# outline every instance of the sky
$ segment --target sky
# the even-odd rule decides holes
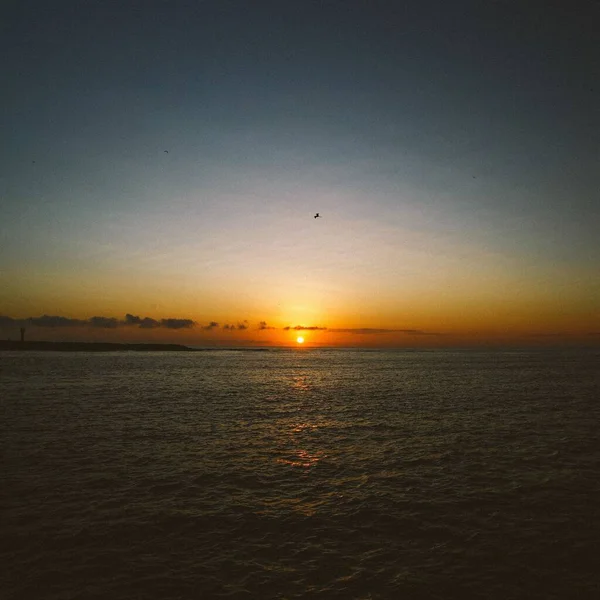
[[[4,1],[0,9],[0,41],[3,87],[0,103],[0,336],[18,338],[18,325],[27,325],[27,339],[179,342],[200,345],[289,345],[302,336],[307,346],[438,346],[505,343],[600,342],[600,84],[600,3],[490,1],[486,2],[210,1]]]

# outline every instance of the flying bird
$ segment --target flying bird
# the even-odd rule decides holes
[[[322,218],[319,213],[316,213],[314,216],[315,220],[317,218]]]
[[[164,150],[164,153],[170,153],[166,150]]]

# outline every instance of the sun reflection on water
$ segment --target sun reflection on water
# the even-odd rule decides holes
[[[312,452],[302,449],[296,449],[289,458],[280,458],[276,459],[276,462],[289,465],[295,467],[310,468],[316,466],[321,459],[325,456],[322,451]]]
[[[293,377],[291,385],[294,390],[302,392],[308,392],[312,387],[309,382],[309,378],[304,375],[297,375]]]
[[[320,427],[316,424],[306,423],[298,423],[298,424],[292,427],[291,432],[294,433],[300,433],[304,431],[311,431],[316,430]]]

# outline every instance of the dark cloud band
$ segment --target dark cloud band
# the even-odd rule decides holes
[[[73,319],[61,316],[43,315],[39,317],[31,317],[20,319],[0,315],[0,328],[21,327],[31,326],[49,328],[90,327],[101,329],[114,329],[122,327],[136,327],[142,329],[154,329],[161,328],[175,330],[195,328],[199,324],[191,319],[165,318],[159,320],[148,317],[142,317],[128,313],[122,321],[114,317],[94,316],[88,319]],[[340,328],[330,329],[326,327],[316,326],[297,325],[282,327],[282,331],[327,331],[331,333],[344,333],[360,335],[399,333],[418,336],[440,336],[445,334],[434,332],[428,332],[417,329],[358,328]],[[211,331],[220,328],[225,331],[243,331],[249,329],[249,324],[247,320],[241,320],[234,324],[227,323],[222,325],[215,321],[199,326],[200,330]],[[276,330],[280,328],[267,325],[266,321],[259,321],[257,330]],[[598,335],[598,333],[591,333],[588,335]]]
[[[327,331],[334,333],[346,333],[362,335],[397,333],[402,333],[408,335],[416,335],[427,336],[425,335],[439,336],[444,334],[436,332],[428,332],[416,329],[396,329],[374,328],[339,328],[337,329],[330,329]]]
[[[0,316],[0,327],[23,327],[32,326],[46,328],[90,327],[104,329],[115,329],[121,327],[138,327],[144,329],[164,328],[169,329],[188,329],[193,327],[197,324],[191,319],[182,319],[170,318],[158,320],[147,317],[142,318],[128,313],[122,321],[114,317],[94,316],[86,320],[76,319],[60,316],[44,315],[40,317],[30,317],[23,319],[15,319],[11,317]]]

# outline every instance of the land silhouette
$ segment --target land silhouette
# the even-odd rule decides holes
[[[99,352],[116,351],[140,351],[144,352],[161,351],[177,351],[192,352],[197,349],[178,344],[140,343],[136,344],[118,343],[88,342],[63,342],[41,341],[22,341],[0,340],[0,350],[37,351],[95,351]]]

